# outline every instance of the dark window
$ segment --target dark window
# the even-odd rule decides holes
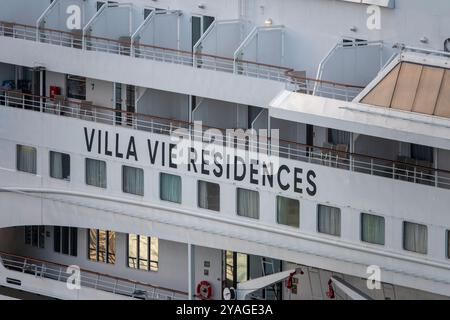
[[[54,226],[54,251],[60,253],[73,256],[77,256],[77,246],[78,238],[77,236],[78,232],[78,228],[68,227],[64,227]]]
[[[67,154],[56,152],[50,151],[50,176],[53,178],[57,179],[70,180],[70,156]]]
[[[411,158],[417,160],[421,161],[425,161],[431,164],[433,163],[433,159],[434,157],[433,152],[433,148],[431,147],[419,145],[411,144]]]
[[[25,240],[25,244],[30,245],[34,247],[41,248],[45,248],[45,227],[43,226],[25,226],[24,229]]]
[[[62,247],[62,253],[65,254],[69,254],[69,227],[62,227],[61,237]]]
[[[61,253],[61,240],[60,242],[61,236],[61,227],[55,226],[53,231],[54,235],[54,251],[59,253],[60,251]]]
[[[66,83],[67,85],[67,97],[69,98],[81,100],[86,100],[86,78],[77,76],[69,75],[67,75]]]
[[[198,181],[198,206],[201,208],[207,209],[215,211],[220,211],[220,186],[219,184],[202,181]]]

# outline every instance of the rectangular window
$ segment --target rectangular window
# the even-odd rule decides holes
[[[56,225],[53,229],[54,247],[54,251],[58,253],[62,252],[61,251],[61,227],[57,226]]]
[[[143,169],[136,168],[127,166],[122,166],[122,189],[124,193],[128,193],[143,196],[144,194],[144,173]]]
[[[256,219],[259,219],[259,192],[240,188],[237,188],[237,214],[240,216]]]
[[[27,146],[19,145],[17,145],[16,152],[16,160],[17,170],[20,171],[29,173],[34,174],[36,174],[37,162],[37,153],[36,148]]]
[[[69,253],[69,227],[62,227],[61,237],[61,241],[62,253],[68,255]]]
[[[153,237],[143,236],[132,234],[128,234],[128,267],[130,268],[149,271],[158,271],[159,255],[159,242],[158,238]]]
[[[219,184],[202,181],[198,181],[198,205],[200,208],[207,209],[215,211],[220,211],[220,186]]]
[[[71,227],[64,227],[54,226],[53,230],[54,236],[54,250],[55,252],[73,256],[77,256],[78,229]]]
[[[424,225],[408,222],[403,222],[403,244],[404,250],[425,254],[427,253],[427,227]]]
[[[385,221],[384,217],[369,214],[361,213],[361,240],[364,242],[376,244],[381,245],[385,245]]]
[[[116,259],[116,253],[115,240],[116,236],[115,232],[111,231],[106,231],[93,229],[89,229],[88,238],[88,249],[89,247],[88,259],[92,261],[101,262],[110,264],[114,264]]]
[[[43,226],[25,226],[24,229],[24,236],[25,244],[28,245],[39,248],[45,248],[45,227]]]
[[[179,176],[164,173],[160,173],[160,199],[166,201],[177,203],[181,204],[181,196],[182,190],[181,181],[181,177]]]
[[[335,236],[341,236],[341,212],[339,208],[332,207],[323,205],[318,205],[318,232]]]
[[[446,256],[449,260],[450,258],[450,230],[447,230],[446,233]]]
[[[106,188],[107,184],[106,167],[106,162],[104,161],[97,160],[86,158],[85,167],[86,165],[86,184],[89,185],[101,188]]]
[[[85,99],[86,101],[86,78],[77,76],[69,75],[68,74],[66,79],[67,89],[67,97],[70,98],[84,101]]]
[[[67,154],[56,152],[50,151],[50,176],[53,178],[57,179],[70,180],[70,156]]]
[[[277,223],[280,224],[289,226],[299,228],[300,204],[298,200],[286,198],[281,196],[277,196]]]

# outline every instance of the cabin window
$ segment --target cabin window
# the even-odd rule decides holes
[[[24,232],[25,244],[28,245],[39,248],[45,248],[45,227],[43,226],[25,226],[24,228]]]
[[[89,185],[101,188],[106,188],[107,184],[106,166],[106,162],[98,160],[86,158],[86,184]]]
[[[181,192],[182,194],[181,177],[179,176],[164,173],[160,173],[160,199],[166,201],[177,203],[181,204],[182,197]]]
[[[54,226],[54,250],[55,252],[64,254],[76,257],[77,256],[78,234],[78,228]]]
[[[219,184],[202,181],[198,181],[198,207],[205,209],[208,209],[214,211],[220,211],[220,186]]]
[[[450,230],[447,230],[446,233],[446,256],[449,260],[450,258]]]
[[[419,145],[411,144],[411,158],[416,160],[421,161],[428,163],[428,165],[432,165],[433,164],[434,152],[433,148],[431,147]]]
[[[277,223],[280,224],[289,226],[299,228],[300,204],[298,200],[288,198],[280,196],[277,196]]]
[[[77,76],[69,75],[68,74],[66,79],[67,91],[67,97],[70,98],[84,101],[85,99],[86,101],[86,78]]]
[[[403,222],[403,246],[404,250],[423,254],[427,254],[427,227],[424,225],[408,222]]]
[[[385,221],[384,217],[369,214],[361,213],[361,240],[364,242],[381,245],[385,245]]]
[[[341,211],[339,208],[322,205],[318,205],[318,232],[335,236],[341,236]]]
[[[33,174],[36,174],[37,162],[37,153],[36,148],[22,145],[17,145],[16,152],[17,162],[16,160],[17,169],[18,171],[25,172]]]
[[[116,246],[115,248],[116,233],[112,231],[106,231],[93,229],[89,229],[88,238],[89,247],[88,245],[89,252],[88,256],[89,260],[97,262],[101,262],[110,264],[114,264],[116,259]]]
[[[237,188],[237,214],[240,216],[246,217],[254,219],[259,219],[259,192],[240,188]]]
[[[122,189],[124,193],[126,193],[143,196],[144,194],[144,173],[143,169],[136,168],[127,166],[122,166]]]
[[[67,154],[56,152],[50,151],[50,175],[52,178],[66,180],[70,180],[70,156]]]
[[[128,234],[128,267],[130,268],[149,271],[158,271],[159,257],[159,239],[154,237],[142,236],[134,234]]]

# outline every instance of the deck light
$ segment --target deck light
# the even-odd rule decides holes
[[[266,19],[264,23],[265,25],[265,26],[269,27],[273,25],[273,20],[271,18],[267,18],[269,19]]]

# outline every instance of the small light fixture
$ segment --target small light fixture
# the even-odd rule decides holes
[[[351,32],[357,32],[358,28],[356,26],[352,26],[350,29]]]
[[[264,23],[265,25],[265,26],[269,27],[273,25],[273,20],[271,18],[267,18],[269,19],[266,19]]]
[[[200,9],[205,9],[206,5],[205,7],[205,4],[199,4],[198,7]]]
[[[428,38],[424,36],[424,38],[423,36],[420,40],[420,42],[426,44],[430,41],[429,40]]]

